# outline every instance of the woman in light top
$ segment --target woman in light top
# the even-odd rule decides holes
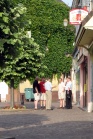
[[[60,102],[59,107],[60,108],[64,108],[65,106],[65,83],[64,83],[62,78],[59,79],[58,92],[58,97]]]

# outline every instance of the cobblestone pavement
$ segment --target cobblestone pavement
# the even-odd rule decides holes
[[[40,109],[35,111],[33,108],[34,107],[33,102],[29,102],[24,105],[28,106],[26,110],[10,110],[12,111],[4,110],[0,110],[0,137],[3,136],[15,137],[15,139],[93,139],[93,113],[88,113],[85,111],[80,110],[77,106],[75,106],[74,104],[73,109],[66,110],[68,109],[57,109],[59,103],[58,102],[54,102],[53,105],[54,110],[50,111],[46,110],[40,110]]]

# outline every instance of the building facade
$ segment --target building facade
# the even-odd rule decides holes
[[[88,15],[83,19],[80,25],[75,25],[76,29],[75,45],[75,49],[73,53],[73,57],[76,62],[73,66],[73,67],[75,70],[76,86],[75,84],[76,94],[76,100],[79,104],[81,108],[85,108],[88,112],[92,112],[93,110],[93,60],[92,55],[93,55],[92,51],[93,43],[93,10],[92,12],[93,6],[93,1],[91,0],[73,0],[72,5],[72,9],[75,8],[84,9],[88,11]]]

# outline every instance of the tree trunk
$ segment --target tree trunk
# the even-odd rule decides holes
[[[11,88],[10,93],[11,91],[11,96],[10,100],[11,108],[15,107],[14,106],[14,79],[11,79]]]

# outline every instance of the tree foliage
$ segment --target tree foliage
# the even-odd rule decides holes
[[[0,61],[1,59],[0,66],[0,75],[1,79],[10,82],[11,80],[15,80],[14,84],[17,81],[23,80],[30,77],[30,76],[34,77],[38,72],[39,68],[40,69],[41,64],[41,59],[43,56],[44,55],[40,52],[39,45],[36,43],[35,42],[33,38],[29,38],[29,36],[27,36],[27,32],[30,28],[31,21],[26,19],[26,6],[25,8],[23,4],[17,4],[15,5],[12,0],[11,1],[7,0],[1,0],[0,3],[0,43]]]
[[[16,78],[16,80],[20,80],[28,78],[33,77],[37,74],[41,75],[42,76],[51,76],[56,73],[60,75],[62,73],[68,73],[71,67],[71,58],[67,58],[65,55],[65,52],[72,52],[73,48],[72,44],[74,39],[74,31],[73,27],[69,24],[66,28],[63,26],[63,22],[64,18],[68,19],[69,11],[70,9],[63,3],[56,0],[23,0],[1,0],[0,3],[0,43],[0,48],[1,70],[0,74],[1,78],[8,81],[13,78],[13,79]],[[26,36],[26,32],[31,29],[31,34],[33,38],[29,38]],[[46,54],[44,58],[42,54]],[[46,48],[48,48],[48,51],[46,51]],[[41,54],[40,50],[43,52]]]
[[[47,76],[51,76],[56,73],[59,75],[62,73],[68,73],[70,70],[72,61],[71,57],[67,58],[65,55],[66,52],[71,53],[72,53],[73,49],[74,33],[74,27],[68,24],[68,26],[64,28],[63,21],[66,17],[69,21],[69,12],[70,8],[62,2],[60,2],[56,0],[20,0],[20,2],[24,3],[27,8],[28,12],[27,13],[27,17],[29,20],[30,18],[32,23],[31,26],[31,33],[37,43],[39,44],[42,51],[46,55],[42,61],[42,65],[48,66],[47,67],[47,69],[43,69],[41,68],[42,73],[44,73],[46,77]],[[46,52],[46,47],[48,47],[49,52]]]

